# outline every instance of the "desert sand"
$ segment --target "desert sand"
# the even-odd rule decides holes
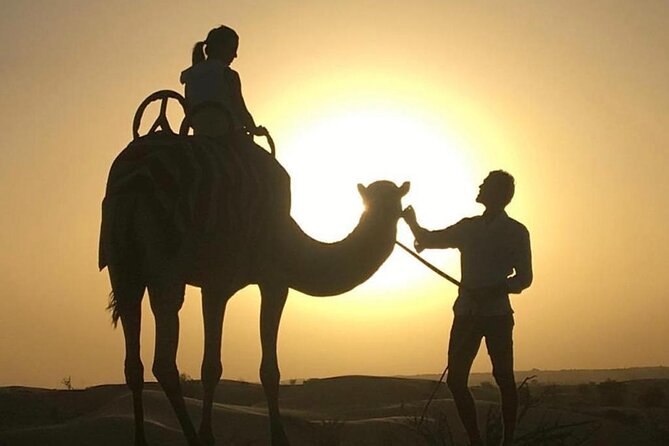
[[[281,385],[281,405],[289,438],[294,446],[343,446],[466,445],[448,390],[442,385],[430,408],[426,422],[419,429],[416,422],[436,382],[427,380],[383,377],[345,376]],[[605,401],[604,387],[595,383],[576,385],[550,385],[531,382],[521,393],[522,418],[518,430],[519,444],[572,445],[584,440],[583,445],[667,445],[669,437],[669,410],[666,397],[647,401],[640,396],[658,392],[669,396],[669,380],[638,380],[621,383],[614,391],[622,392],[622,398]],[[80,390],[53,390],[19,387],[0,388],[0,446],[62,446],[85,445],[108,446],[133,445],[131,395],[124,384],[98,386]],[[266,405],[260,384],[225,380],[218,386],[214,411],[214,430],[219,444],[238,446],[269,444]],[[157,383],[147,383],[144,393],[148,442],[152,445],[183,446],[185,442],[169,403]],[[482,429],[487,429],[488,438],[495,438],[497,406],[496,388],[486,382],[471,389],[476,397]],[[193,419],[197,422],[200,416],[200,382],[184,381],[184,390]]]

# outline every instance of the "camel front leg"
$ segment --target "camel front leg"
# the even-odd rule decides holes
[[[212,429],[212,408],[215,389],[219,382],[222,374],[221,353],[222,327],[226,305],[232,293],[222,293],[203,287],[202,296],[202,307],[204,326],[204,354],[201,369],[201,377],[203,388],[203,399],[202,418],[199,433],[201,442],[205,445],[213,445],[215,441]]]
[[[260,370],[260,376],[267,400],[270,422],[271,446],[290,446],[283,428],[280,413],[278,400],[279,394],[280,373],[278,365],[277,350],[278,329],[283,309],[287,298],[288,290],[287,286],[267,285],[261,285],[262,300],[261,305],[260,325],[262,352],[262,360]]]

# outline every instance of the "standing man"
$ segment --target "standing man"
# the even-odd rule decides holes
[[[533,279],[529,233],[525,226],[508,216],[504,210],[513,197],[515,188],[513,177],[505,171],[497,170],[490,173],[480,186],[476,201],[486,207],[482,215],[463,219],[454,225],[441,230],[431,231],[422,228],[417,222],[415,212],[411,206],[404,210],[403,216],[415,236],[415,247],[419,251],[425,248],[458,248],[461,253],[461,270],[462,278],[458,297],[454,305],[454,318],[449,343],[447,384],[452,394],[461,420],[467,432],[472,446],[483,445],[477,422],[475,404],[468,387],[469,373],[483,337],[493,366],[493,375],[500,390],[504,431],[502,446],[512,446],[515,429],[518,401],[513,369],[513,349],[512,332],[514,324],[513,312],[509,299],[509,293],[517,294],[531,285]]]

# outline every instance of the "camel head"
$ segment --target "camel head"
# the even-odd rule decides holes
[[[380,213],[390,218],[399,219],[402,212],[401,198],[410,190],[410,182],[405,182],[399,187],[392,182],[384,180],[372,183],[366,187],[362,184],[358,184],[358,190],[363,200],[366,212]]]

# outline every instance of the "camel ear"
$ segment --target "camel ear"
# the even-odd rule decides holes
[[[359,183],[358,183],[357,187],[360,194],[363,198],[366,198],[367,189],[363,184]]]
[[[403,196],[407,194],[409,192],[410,188],[410,182],[406,181],[408,182],[404,182],[400,188],[399,188],[401,196]]]

